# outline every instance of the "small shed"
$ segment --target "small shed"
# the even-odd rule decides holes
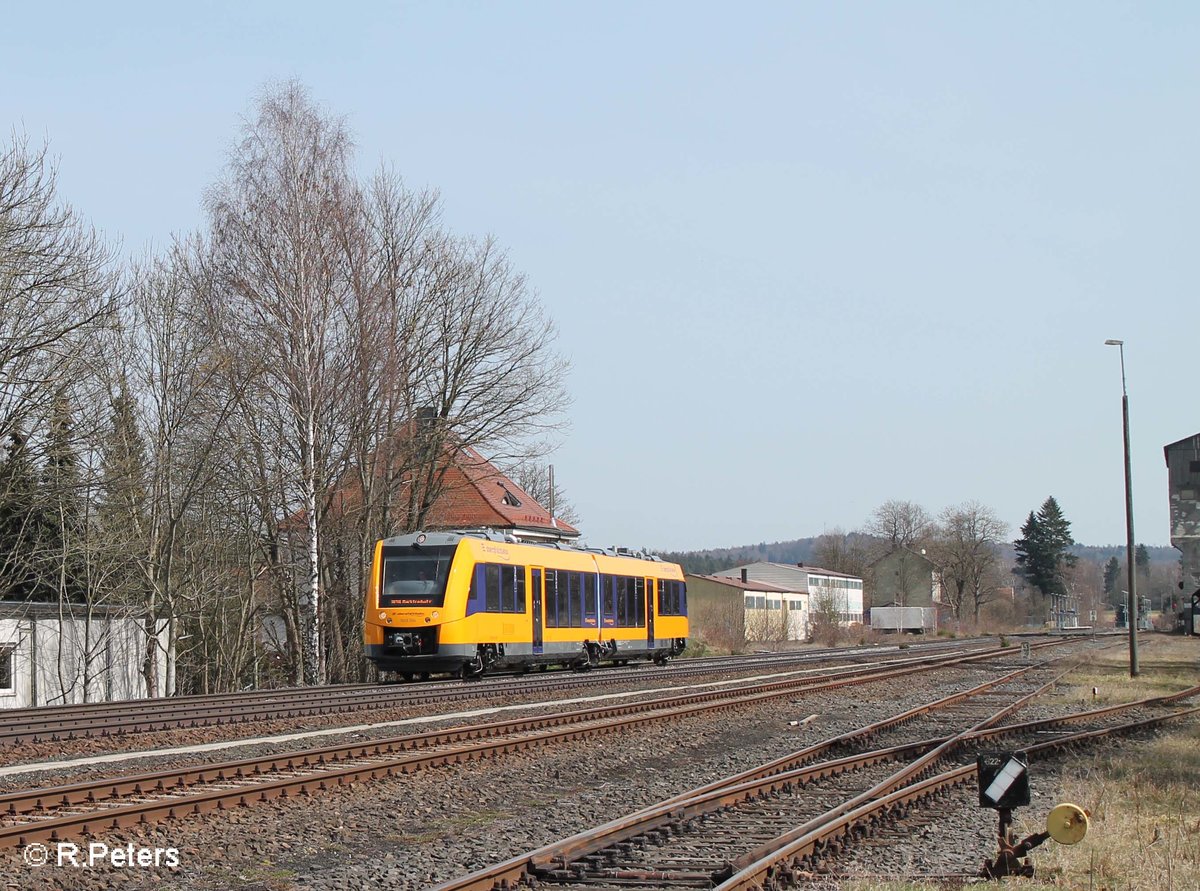
[[[146,632],[140,617],[126,607],[71,604],[0,601],[0,709],[141,698],[147,694],[142,670],[146,652]],[[163,622],[154,651],[157,662],[158,695],[164,695],[166,672],[166,628]]]

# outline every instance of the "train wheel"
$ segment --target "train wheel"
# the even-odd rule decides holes
[[[420,680],[424,681],[428,681],[430,678],[430,672],[420,672]]]
[[[464,663],[460,671],[460,677],[464,680],[475,679],[481,677],[484,672],[484,661],[482,653],[477,653],[474,661],[470,662]]]
[[[400,674],[402,678],[405,682],[411,682],[414,678],[414,673],[410,672],[404,672]]]

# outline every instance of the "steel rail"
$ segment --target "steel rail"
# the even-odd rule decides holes
[[[881,727],[901,725],[915,714],[962,700],[967,695],[981,693],[1017,675],[1019,671],[980,686],[901,713],[877,723],[821,742],[756,768],[674,797],[611,822],[436,887],[435,891],[475,891],[516,886],[529,874],[547,882],[550,873],[565,871],[571,862],[709,812],[838,773],[887,761],[906,759],[938,749],[958,736],[908,743],[813,764],[803,764],[812,757],[855,740],[875,735]],[[1066,722],[1092,719],[1144,706],[1168,705],[1200,693],[1199,686],[1175,694],[1021,724],[978,731],[966,738],[1003,735],[1059,726]],[[1036,752],[1148,724],[1144,721],[1118,727],[1087,731],[1027,747],[1025,751]],[[981,723],[991,724],[1059,681],[1058,676]],[[1176,716],[1146,719],[1151,725]],[[973,764],[963,768],[968,774],[976,769]]]
[[[448,692],[446,683],[417,688],[393,685],[343,685],[327,688],[288,688],[214,696],[194,696],[30,708],[4,712],[5,726],[0,732],[0,746],[32,742],[52,742],[206,726],[223,726],[254,721],[308,717],[370,709],[401,708],[451,700],[469,700],[520,693],[524,694],[627,683],[633,675],[626,669],[585,674],[559,674],[517,680],[507,677],[458,686]],[[678,665],[635,676],[648,680],[702,676],[769,666],[777,667],[852,658],[848,653],[830,657],[800,654],[763,659],[756,657],[737,663]],[[862,655],[862,648],[855,648],[853,655]]]
[[[746,891],[765,887],[768,881],[782,879],[797,881],[814,859],[828,852],[836,855],[858,835],[867,835],[885,819],[903,819],[910,807],[951,788],[971,782],[977,775],[977,765],[967,764],[896,789],[876,799],[861,804],[850,811],[830,812],[829,819],[819,818],[801,827],[785,845],[756,861],[741,866],[739,870],[716,886],[716,891]],[[1155,728],[1172,721],[1200,713],[1198,707],[1174,713],[1129,722],[1109,728],[1081,732],[1027,747],[1023,751],[1030,756],[1119,734]]]
[[[91,833],[159,818],[168,818],[293,794],[306,793],[336,785],[509,752],[664,720],[675,720],[701,712],[734,708],[804,691],[813,692],[880,681],[988,658],[991,653],[943,656],[920,658],[901,668],[847,670],[838,677],[807,678],[581,710],[515,722],[496,722],[490,727],[511,729],[518,725],[547,728],[520,739],[485,742],[450,751],[421,753],[342,767],[329,767],[339,758],[375,757],[361,752],[393,741],[400,750],[427,734],[351,746],[348,754],[334,756],[329,749],[314,751],[312,761],[298,767],[295,754],[258,760],[267,766],[255,774],[250,785],[198,794],[187,793],[162,800],[116,805],[97,812],[61,816],[0,828],[0,848],[45,840],[56,841],[70,833]],[[161,786],[170,795],[175,771],[105,780],[11,794],[6,799],[15,817],[65,802],[67,806],[100,802],[116,794],[144,794]],[[251,781],[254,759],[243,762],[189,769],[183,773],[211,782]],[[263,773],[278,769],[282,760],[287,771],[312,767],[320,772],[263,781]],[[462,728],[444,732],[449,735],[478,733],[481,728]]]

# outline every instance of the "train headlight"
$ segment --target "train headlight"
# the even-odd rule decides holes
[[[384,621],[387,619],[388,615],[385,611],[380,611],[379,616],[379,620]]]
[[[438,619],[440,615],[438,611],[433,611],[432,614],[432,618],[434,619]]]

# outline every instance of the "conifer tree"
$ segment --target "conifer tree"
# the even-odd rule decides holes
[[[143,599],[146,580],[137,563],[137,555],[145,551],[141,543],[147,529],[147,480],[148,470],[145,445],[139,428],[127,380],[122,376],[117,396],[113,399],[111,426],[101,448],[101,501],[98,512],[105,539],[111,552],[112,571],[109,583],[123,602],[133,604]]]
[[[1104,591],[1111,603],[1118,590],[1118,582],[1121,572],[1120,562],[1116,556],[1109,558],[1104,567]]]
[[[84,549],[86,542],[86,507],[80,470],[80,461],[76,448],[71,403],[64,388],[55,394],[51,412],[44,464],[42,469],[39,498],[42,512],[41,534],[34,554],[40,583],[48,599],[84,600],[87,593],[87,559]]]
[[[1036,513],[1032,512],[1021,529],[1022,537],[1014,543],[1017,556],[1016,573],[1024,578],[1045,596],[1067,593],[1064,571],[1075,564],[1076,558],[1067,551],[1074,542],[1070,533],[1070,526],[1055,498],[1050,495]]]
[[[38,552],[38,542],[44,530],[44,518],[40,512],[37,472],[29,453],[25,437],[18,426],[7,436],[8,441],[0,459],[0,598],[23,601],[48,599],[48,592],[40,589],[38,573],[31,556]]]

